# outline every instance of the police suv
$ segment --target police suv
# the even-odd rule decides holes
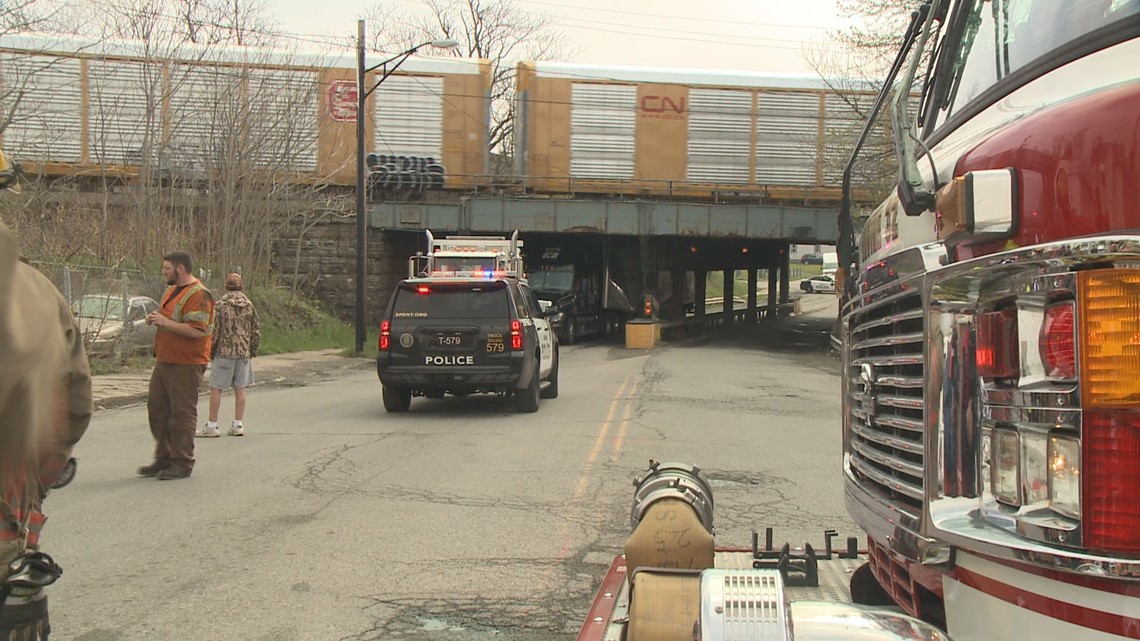
[[[466,264],[461,272],[451,269],[429,251],[424,266],[411,267],[410,272],[422,275],[402,280],[395,289],[379,328],[377,371],[382,384],[384,408],[389,412],[408,411],[412,397],[440,398],[449,393],[460,397],[479,392],[512,396],[518,412],[535,412],[541,399],[558,397],[558,342],[547,315],[538,300],[521,275],[521,255],[513,242],[510,249],[476,265]]]

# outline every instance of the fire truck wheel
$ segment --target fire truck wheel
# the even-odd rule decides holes
[[[855,570],[850,581],[850,593],[853,602],[860,605],[881,606],[888,606],[895,604],[889,595],[879,583],[872,572],[869,562]]]

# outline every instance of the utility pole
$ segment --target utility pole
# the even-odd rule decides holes
[[[357,56],[357,97],[356,130],[356,263],[355,320],[356,340],[355,349],[358,354],[363,351],[366,338],[365,291],[366,241],[367,225],[365,207],[367,186],[365,175],[365,103],[367,92],[365,86],[366,73],[365,62],[365,22],[362,18],[358,23]]]

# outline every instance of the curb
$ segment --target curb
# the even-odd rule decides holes
[[[335,361],[329,351],[314,352],[315,358],[308,359],[294,355],[278,355],[280,362],[276,362],[260,371],[256,370],[257,378],[250,389],[287,384],[298,377],[290,374],[299,374],[303,377],[330,371],[355,371],[372,365],[372,359],[339,356],[339,349],[335,356],[342,361]],[[152,368],[142,371],[123,374],[99,375],[93,377],[93,403],[96,412],[135,406],[146,402]],[[106,385],[100,385],[100,379],[106,380],[110,377],[118,377],[129,390],[107,389]],[[199,392],[199,397],[208,395],[208,371]],[[270,360],[274,356],[263,357]]]

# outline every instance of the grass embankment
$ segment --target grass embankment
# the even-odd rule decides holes
[[[293,297],[289,291],[270,288],[258,288],[247,292],[258,311],[262,336],[259,355],[266,355],[325,349],[342,349],[345,356],[355,355],[354,345],[355,335],[353,326],[332,316],[313,303],[300,297]],[[117,373],[149,368],[153,365],[153,359],[145,356],[128,358],[125,362],[117,359],[91,358],[90,364],[93,374]],[[375,357],[375,345],[366,341],[365,356]]]
[[[315,304],[300,297],[294,297],[288,291],[269,288],[259,288],[248,293],[259,314],[262,335],[259,355],[265,355],[314,350],[352,347],[355,339],[353,327],[330,315]]]

